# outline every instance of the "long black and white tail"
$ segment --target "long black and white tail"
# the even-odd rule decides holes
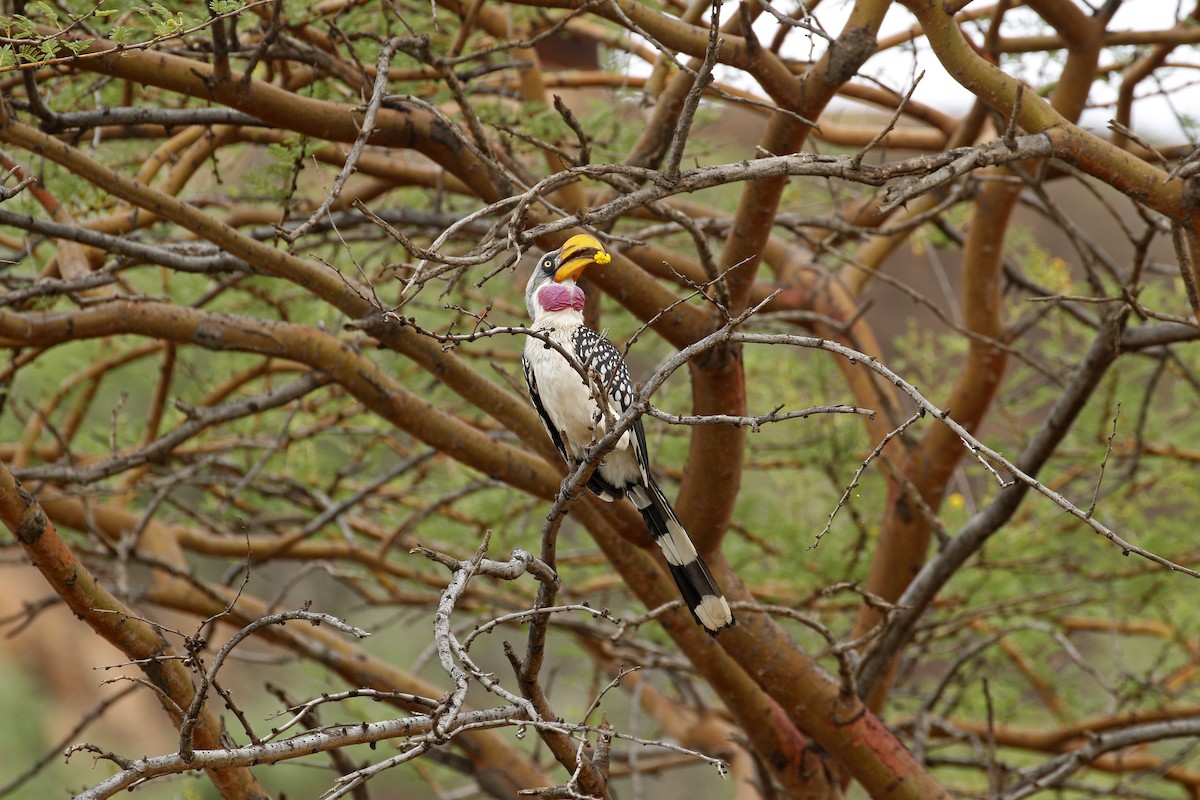
[[[722,629],[735,623],[729,604],[675,513],[671,505],[653,479],[649,478],[646,484],[629,487],[628,494],[638,509],[664,555],[671,573],[684,601],[702,627],[715,636]]]

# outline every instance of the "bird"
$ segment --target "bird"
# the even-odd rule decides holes
[[[541,256],[526,285],[525,299],[533,331],[542,336],[527,336],[521,363],[532,402],[556,448],[568,464],[584,460],[586,447],[604,435],[606,426],[615,422],[636,401],[637,394],[622,354],[611,342],[585,325],[582,313],[585,295],[575,281],[588,265],[610,263],[611,255],[593,235],[581,234],[570,237],[561,248]],[[687,607],[701,627],[713,635],[736,623],[728,602],[652,474],[643,425],[639,417],[597,465],[587,484],[592,492],[609,503],[628,497],[640,512],[662,554]],[[571,355],[595,379],[589,382],[547,339]]]

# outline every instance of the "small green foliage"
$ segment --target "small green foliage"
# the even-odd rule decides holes
[[[1057,293],[1064,294],[1071,294],[1073,282],[1069,266],[1063,258],[1053,254],[1044,247],[1024,228],[1013,226],[1007,237],[1010,250],[1030,279]]]
[[[57,10],[42,0],[38,0],[30,4],[29,9],[35,12],[38,12],[46,16],[52,23],[57,25],[59,19]]]
[[[133,28],[119,24],[113,26],[108,33],[107,38],[118,44],[127,44],[133,41],[136,33]]]
[[[221,15],[231,14],[241,10],[245,7],[245,3],[240,0],[210,0],[209,6],[214,14]]]
[[[302,164],[309,152],[307,137],[289,137],[284,143],[272,143],[268,145],[267,150],[272,157],[274,162],[268,169],[278,174],[282,174],[282,171],[290,171],[297,162]]]
[[[155,36],[170,36],[181,32],[188,27],[182,12],[173,13],[159,3],[153,3],[148,7],[138,7],[133,9],[150,23]]]
[[[38,39],[39,35],[36,24],[26,16],[19,14],[15,14],[10,17],[0,17],[0,25],[4,30],[5,35],[11,38],[22,39]]]
[[[91,39],[82,39],[80,40],[73,40],[63,41],[62,44],[74,54],[79,54],[87,50],[93,40]]]

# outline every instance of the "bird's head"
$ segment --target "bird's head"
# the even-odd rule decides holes
[[[611,256],[596,237],[586,234],[572,236],[561,248],[542,255],[528,282],[525,295],[527,307],[531,317],[535,319],[543,313],[571,308],[581,311],[583,303],[583,291],[576,286],[576,279],[584,269],[593,264],[608,264],[611,260]]]

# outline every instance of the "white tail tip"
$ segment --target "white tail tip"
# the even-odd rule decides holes
[[[702,597],[699,605],[693,610],[701,624],[707,629],[714,632],[733,624],[733,614],[725,598],[711,595],[707,595]]]

